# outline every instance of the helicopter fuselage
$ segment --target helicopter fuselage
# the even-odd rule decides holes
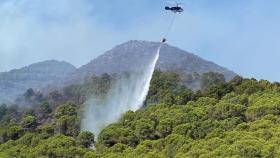
[[[165,10],[169,10],[175,13],[180,13],[184,11],[182,7],[178,6],[171,7],[167,6],[166,5]]]

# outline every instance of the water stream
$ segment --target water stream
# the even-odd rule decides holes
[[[82,120],[82,130],[87,131],[91,131],[97,136],[104,127],[112,123],[117,121],[124,113],[130,110],[135,111],[142,107],[147,95],[149,90],[150,84],[157,61],[158,59],[162,45],[161,43],[152,57],[153,59],[148,63],[143,68],[120,76],[111,88],[108,93],[102,101],[93,96],[86,103],[84,114]]]

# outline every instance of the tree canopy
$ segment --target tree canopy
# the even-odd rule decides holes
[[[111,158],[133,157],[138,158],[184,158],[191,157],[195,158],[230,157],[279,157],[280,153],[280,84],[268,82],[264,80],[246,79],[238,76],[226,83],[221,75],[213,74],[206,74],[205,79],[205,88],[196,92],[189,89],[182,83],[178,74],[170,72],[164,72],[156,71],[153,77],[150,90],[145,105],[142,109],[125,113],[120,120],[107,126],[96,137],[93,133],[80,130],[80,113],[84,107],[68,101],[57,106],[52,105],[43,101],[34,112],[21,112],[12,106],[0,105],[0,157],[6,158],[15,157],[62,157]],[[109,76],[103,75],[104,82],[99,81],[104,87],[99,87],[102,91],[108,88]]]

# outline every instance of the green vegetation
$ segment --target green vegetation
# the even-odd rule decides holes
[[[108,126],[100,132],[96,141],[92,132],[81,132],[79,128],[80,122],[80,112],[83,108],[76,102],[66,102],[56,106],[52,105],[48,102],[43,102],[34,110],[18,111],[15,106],[0,105],[0,157],[6,158],[15,157],[31,158],[44,157],[59,157],[114,158],[130,157],[139,158],[186,158],[239,157],[272,157],[280,157],[280,84],[268,82],[264,80],[258,81],[254,79],[244,79],[238,76],[226,83],[222,75],[214,73],[203,74],[203,87],[201,91],[193,92],[183,85],[178,74],[170,72],[164,73],[156,70],[153,77],[149,94],[146,101],[145,107],[135,112],[129,111],[123,115],[119,121]],[[69,95],[74,96],[85,89],[80,85],[80,89],[68,89]],[[98,89],[106,91],[109,81],[101,82],[111,77],[105,76],[102,80],[98,80],[104,85]],[[95,149],[90,149],[94,143]]]

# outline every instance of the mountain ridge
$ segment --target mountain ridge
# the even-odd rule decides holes
[[[142,63],[148,63],[154,54],[155,55],[157,49],[160,43],[156,42],[142,41],[132,40],[119,45],[118,45],[107,51],[98,57],[92,60],[87,64],[82,66],[76,70],[73,76],[78,76],[79,80],[89,75],[101,75],[102,73],[106,73],[110,74],[127,72],[136,70],[142,66],[146,66]],[[196,74],[201,75],[204,73],[211,72],[211,71],[220,73],[224,74],[226,80],[229,80],[238,74],[231,71],[224,67],[218,65],[213,62],[204,59],[192,53],[190,53],[179,48],[164,44],[161,49],[160,56],[155,68],[164,71],[174,71],[182,74],[183,78],[193,78],[193,80],[196,80]],[[197,90],[200,86],[198,82],[193,82],[188,86],[191,88]]]
[[[66,77],[68,73],[73,71],[77,68],[71,64],[64,61],[48,60],[45,61],[36,63],[17,69],[14,69],[10,71],[0,73],[0,101],[9,102],[13,101],[19,95],[23,94],[27,89],[32,88],[36,90],[41,90],[46,87],[50,85],[55,86],[57,82]]]
[[[105,52],[101,55],[82,66],[77,68],[71,64],[64,61],[48,60],[36,63],[17,69],[12,70],[8,72],[0,72],[0,101],[6,100],[11,101],[17,96],[24,93],[27,89],[32,88],[35,90],[48,92],[53,90],[60,89],[67,85],[80,83],[84,81],[85,78],[94,75],[98,76],[105,73],[112,74],[119,74],[127,72],[133,72],[151,62],[160,43],[147,41],[130,40],[130,41],[120,44]],[[188,52],[176,47],[164,44],[161,50],[159,59],[155,68],[162,71],[174,71],[180,74],[183,79],[185,84],[190,88],[197,91],[200,87],[201,75],[208,72],[216,72],[224,74],[227,81],[231,79],[237,74],[224,67],[218,65],[213,62],[204,59],[192,53]]]

